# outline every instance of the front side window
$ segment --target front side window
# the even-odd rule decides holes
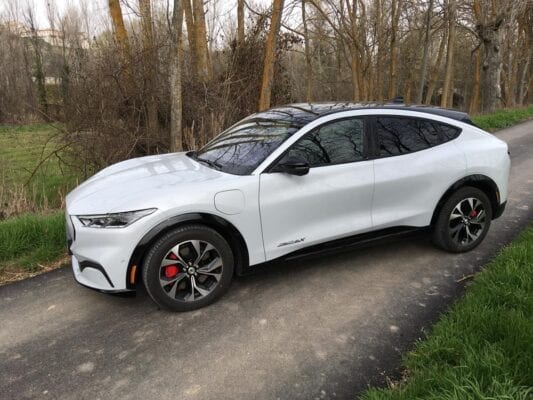
[[[197,152],[188,153],[190,157],[211,167],[225,172],[237,175],[247,175],[254,171],[257,167],[262,162],[291,135],[299,129],[286,121],[261,119],[247,119],[232,127],[217,137]]]
[[[459,129],[435,122],[417,118],[380,116],[376,118],[376,133],[378,137],[379,149],[379,155],[382,157],[406,154],[426,149],[443,143],[457,137]]]
[[[364,119],[360,118],[350,118],[326,124],[313,131],[308,133],[301,139],[292,146],[286,157],[294,156],[298,156],[306,159],[310,167],[314,167],[355,162],[363,159],[364,141]]]

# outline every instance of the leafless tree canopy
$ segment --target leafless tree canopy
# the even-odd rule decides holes
[[[236,0],[234,6],[223,0],[107,0],[106,7],[107,26],[89,34],[93,17],[82,4],[58,14],[50,0],[47,28],[37,25],[33,8],[17,9],[18,1],[9,0],[0,19],[0,123],[15,123],[57,119],[65,124],[65,141],[73,149],[80,164],[100,167],[129,157],[153,153],[196,148],[226,127],[248,114],[278,104],[303,101],[381,101],[402,95],[405,101],[460,108],[475,113],[533,103],[533,1],[523,0],[275,0],[271,3]]]

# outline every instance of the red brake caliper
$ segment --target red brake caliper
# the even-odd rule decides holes
[[[165,275],[167,279],[169,279],[173,278],[178,274],[179,270],[178,266],[176,265],[170,265],[165,268]]]
[[[165,275],[167,279],[171,279],[175,277],[179,272],[179,268],[177,264],[172,264],[174,265],[170,265],[166,266],[165,271]],[[178,258],[174,253],[170,253],[167,257],[169,259],[173,260],[177,260]]]
[[[471,218],[475,218],[478,214],[478,212],[474,210],[472,210],[469,216]]]

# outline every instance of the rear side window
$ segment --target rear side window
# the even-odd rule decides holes
[[[443,124],[435,123],[435,125],[437,125],[441,131],[443,136],[446,140],[445,141],[453,140],[454,139],[460,135],[461,130],[458,128]]]
[[[376,133],[378,138],[379,150],[379,156],[384,157],[406,154],[423,150],[443,143],[453,139],[458,136],[460,130],[456,128],[443,124],[418,118],[381,116],[376,118]]]
[[[364,119],[360,118],[350,118],[326,124],[307,134],[294,145],[288,152],[289,156],[297,155],[306,159],[311,167],[316,167],[355,162],[363,159],[364,135]]]

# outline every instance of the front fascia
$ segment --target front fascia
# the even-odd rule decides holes
[[[96,262],[104,267],[114,285],[114,289],[125,289],[125,275],[128,267],[128,263],[137,245],[149,231],[176,215],[199,213],[214,215],[224,219],[235,226],[242,235],[248,249],[250,265],[265,262],[258,207],[259,176],[248,175],[232,181],[232,185],[224,185],[224,189],[233,188],[237,189],[243,193],[245,200],[241,211],[237,214],[231,215],[223,214],[216,209],[214,202],[215,194],[221,190],[222,185],[214,187],[209,190],[199,187],[191,187],[187,194],[178,195],[174,198],[159,198],[156,206],[160,209],[150,215],[139,220],[124,228],[91,228],[82,226],[77,217],[72,217],[76,233],[76,240],[72,243],[71,250],[78,261],[91,261]],[[184,201],[181,196],[188,197],[189,201]],[[67,213],[71,213],[67,205]]]

